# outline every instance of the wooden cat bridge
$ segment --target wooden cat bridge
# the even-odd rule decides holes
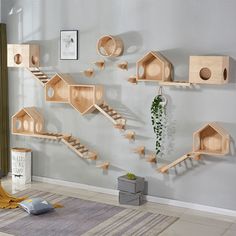
[[[8,67],[23,67],[28,69],[36,80],[44,87],[45,91],[45,98],[47,102],[58,103],[66,103],[72,106],[72,107],[83,115],[97,110],[100,112],[112,122],[116,128],[123,129],[125,128],[126,120],[116,111],[104,101],[103,96],[103,87],[100,85],[86,85],[76,84],[74,80],[69,76],[65,74],[56,74],[50,78],[43,72],[39,68],[39,45],[25,44],[8,44]]]
[[[224,130],[219,124],[215,122],[210,122],[212,123],[208,123],[198,130],[193,134],[193,151],[186,154],[169,164],[161,167],[157,170],[162,173],[167,173],[171,168],[175,167],[179,164],[186,161],[188,159],[200,160],[201,159],[201,155],[220,156],[227,155],[229,152],[230,141],[230,137],[227,131]]]
[[[60,141],[63,143],[73,151],[79,156],[84,159],[96,160],[98,157],[96,153],[92,151],[89,150],[86,146],[81,143],[79,139],[71,135],[60,133],[45,132],[43,126],[44,128],[44,120],[42,116],[35,107],[27,107],[23,108],[14,115],[12,117],[12,133],[15,135],[20,135],[38,138],[51,140]]]

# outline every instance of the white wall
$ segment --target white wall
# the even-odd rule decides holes
[[[41,63],[44,71],[70,73],[78,83],[85,83],[104,84],[106,101],[128,118],[128,126],[139,135],[134,143],[130,143],[122,137],[121,133],[113,128],[111,123],[100,114],[93,114],[82,116],[70,107],[64,104],[51,104],[45,102],[43,88],[35,81],[27,70],[21,69],[9,69],[10,95],[10,111],[11,115],[24,106],[37,106],[43,111],[46,121],[48,130],[70,133],[80,138],[87,145],[98,152],[101,159],[110,161],[112,165],[107,174],[96,168],[94,163],[86,163],[62,144],[21,137],[11,136],[11,146],[25,146],[33,149],[33,175],[55,178],[110,188],[116,188],[116,180],[118,176],[128,171],[133,172],[146,178],[148,182],[148,195],[163,197],[236,210],[236,190],[235,186],[236,172],[235,146],[232,141],[232,154],[222,158],[206,157],[200,162],[187,163],[187,169],[184,165],[168,175],[162,175],[156,171],[156,167],[160,167],[165,161],[171,161],[192,149],[192,133],[205,123],[211,121],[219,121],[231,134],[233,141],[236,137],[236,108],[235,61],[236,55],[235,0],[207,0],[203,1],[187,0],[128,0],[50,0],[3,0],[3,20],[7,23],[9,43],[35,42],[41,45]],[[175,65],[175,79],[188,80],[188,61],[189,55],[203,54],[219,54],[231,56],[231,83],[224,86],[203,86],[189,89],[171,88],[163,89],[168,98],[169,129],[171,133],[167,142],[168,150],[167,155],[155,166],[151,166],[131,151],[138,145],[145,145],[150,152],[155,150],[154,144],[155,140],[150,121],[150,107],[152,100],[157,94],[157,84],[140,83],[136,87],[125,80],[135,73],[135,62],[145,53],[151,50],[159,50]],[[106,59],[107,64],[104,72],[96,71],[96,76],[91,79],[84,78],[80,71],[89,68],[95,60],[100,58],[96,52],[96,41],[102,34],[109,34],[120,35],[125,44],[125,52],[123,57],[112,60]],[[61,29],[80,29],[80,52],[78,61],[59,61],[59,35]],[[128,72],[117,70],[115,64],[121,60],[129,61],[130,68]]]

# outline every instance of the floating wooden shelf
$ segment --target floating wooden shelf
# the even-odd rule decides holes
[[[123,61],[125,62],[118,63],[117,67],[123,70],[128,70],[128,62],[127,61]]]
[[[93,68],[89,68],[89,69],[83,71],[83,72],[85,76],[90,78],[94,76],[94,69]]]
[[[109,162],[105,162],[96,166],[98,168],[102,168],[100,169],[107,170],[109,167],[110,163]]]
[[[140,81],[148,81],[157,82],[172,81],[172,76],[173,72],[172,65],[167,59],[163,57],[160,53],[151,51],[138,61],[136,66],[137,72],[137,80]]]
[[[128,78],[128,82],[132,83],[133,84],[137,84],[137,77],[135,76],[131,76]]]
[[[135,140],[135,132],[133,131],[129,131],[125,134],[125,138],[129,140]]]
[[[167,82],[168,81],[164,82],[160,82],[160,85],[166,86],[170,86],[183,87],[191,87],[192,84],[190,82],[186,81],[171,81]]]
[[[29,44],[9,44],[7,45],[8,61],[8,67],[28,67],[26,68],[33,67],[39,67],[39,45]]]
[[[193,152],[200,154],[215,155],[225,155],[229,153],[229,149],[230,137],[228,133],[221,127],[216,122],[212,122],[205,125],[200,129],[193,134]]]
[[[105,60],[98,60],[100,61],[96,61],[94,64],[101,70],[103,70],[105,67]]]
[[[136,153],[142,156],[146,155],[145,154],[145,146],[140,146],[134,149],[135,154]]]
[[[73,79],[69,76],[64,74],[55,74],[45,85],[45,97],[46,101],[50,102],[61,103],[69,103],[69,85],[73,85],[74,83]]]
[[[229,57],[227,56],[190,56],[189,67],[189,81],[190,83],[211,84],[223,84],[228,83],[229,65]]]
[[[27,68],[32,74],[37,81],[40,82],[41,85],[44,86],[45,86],[46,83],[50,80],[47,75],[42,72],[39,68],[34,67],[32,68]]]
[[[169,169],[174,167],[184,161],[190,158],[193,158],[195,155],[195,153],[188,153],[183,156],[179,158],[173,162],[167,165],[160,167],[162,168],[156,169],[160,172],[163,173],[167,173]]]
[[[95,105],[96,108],[105,116],[116,126],[114,127],[121,129],[119,128],[124,128],[126,123],[126,120],[116,111],[107,104],[104,102],[100,105]]]
[[[105,35],[100,38],[97,43],[97,50],[100,55],[108,57],[115,57],[119,56],[123,53],[124,45],[123,47],[123,42],[119,37],[110,35]]]
[[[37,111],[35,107],[26,107],[17,112],[13,117],[12,115],[12,133],[15,134],[36,134],[42,132],[43,132],[44,121],[42,116]]]
[[[156,164],[157,163],[157,159],[155,154],[150,154],[152,155],[148,155],[146,159],[147,162],[154,163]]]
[[[69,95],[70,93],[69,99],[69,103],[78,111],[83,115],[84,114],[92,112],[96,107],[95,105],[100,106],[103,102],[103,87],[98,85],[70,85],[70,90]]]

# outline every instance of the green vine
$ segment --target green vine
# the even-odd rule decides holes
[[[164,136],[165,125],[166,117],[165,108],[165,104],[163,104],[163,99],[164,99],[162,95],[157,95],[154,99],[151,106],[151,119],[154,132],[156,136],[156,155],[161,154],[162,148],[162,143]]]

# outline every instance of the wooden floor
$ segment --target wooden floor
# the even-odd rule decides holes
[[[133,208],[138,209],[143,211],[147,211],[181,217],[178,221],[168,228],[167,230],[160,234],[160,236],[236,236],[236,217],[225,216],[193,210],[178,207],[170,206],[149,202],[139,207],[127,206],[127,208]],[[93,192],[76,188],[66,187],[58,185],[49,184],[37,182],[33,182],[30,184],[20,187],[13,186],[10,179],[3,179],[2,182],[3,187],[9,192],[13,193],[29,188],[41,190],[73,197],[92,200],[109,204],[115,205],[119,205],[117,197],[112,195]],[[0,232],[0,236],[9,235]]]

